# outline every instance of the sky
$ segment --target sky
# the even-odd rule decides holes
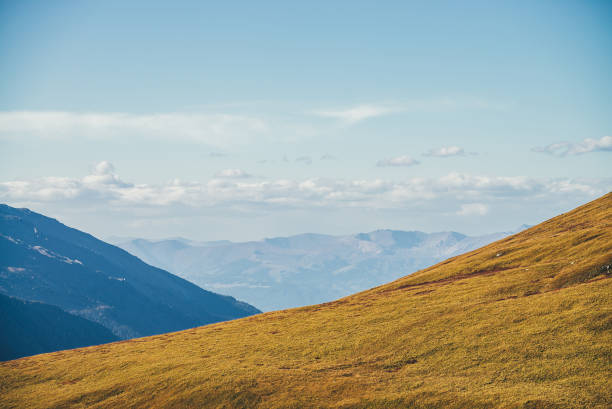
[[[242,241],[304,233],[349,234],[385,228],[431,232],[453,230],[472,235],[511,230],[523,224],[535,224],[612,191],[612,1],[312,1],[304,2],[260,1],[18,1],[0,0],[0,202],[19,207],[27,207],[102,238],[110,236]]]

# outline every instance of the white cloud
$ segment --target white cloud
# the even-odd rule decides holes
[[[330,154],[323,154],[320,158],[320,160],[335,160],[338,159],[334,156]]]
[[[398,111],[398,109],[393,107],[380,105],[361,105],[350,108],[341,110],[332,110],[316,111],[315,114],[322,117],[337,119],[349,124],[353,124],[367,119],[381,116],[393,113]]]
[[[148,202],[152,205],[166,205],[179,202],[186,203],[193,203],[194,193],[200,190],[200,186],[181,182],[176,180],[161,186],[156,186],[141,184],[137,185],[122,181],[116,174],[112,173],[113,165],[107,162],[101,162],[95,166],[93,173],[82,178],[48,177],[26,181],[13,181],[0,183],[0,199],[9,202],[15,201],[30,202],[71,202],[86,206],[101,204],[120,205],[128,205],[137,204],[144,205]]]
[[[479,215],[482,216],[488,213],[489,209],[488,206],[482,203],[470,203],[466,204],[462,204],[459,211],[456,213],[461,216]]]
[[[247,178],[251,177],[251,175],[244,171],[240,169],[225,169],[218,172],[217,172],[215,176],[221,178]]]
[[[115,169],[114,170],[114,166],[109,162],[107,161],[104,161],[100,162],[95,165],[93,174],[96,175],[106,175],[113,174]]]
[[[387,167],[391,166],[395,167],[402,166],[411,166],[419,164],[418,161],[409,156],[404,155],[398,157],[383,159],[379,160],[376,165],[379,167]]]
[[[569,153],[574,154],[581,154],[596,151],[612,151],[612,136],[604,136],[599,139],[594,139],[588,138],[581,142],[572,146]]]
[[[559,142],[547,145],[548,146],[532,148],[534,152],[539,152],[561,157],[568,155],[578,155],[591,152],[600,151],[612,151],[612,136],[604,136],[599,139],[587,138],[580,142],[575,143],[569,142]]]
[[[423,155],[426,156],[443,157],[456,156],[460,156],[465,154],[464,149],[460,147],[456,146],[446,146],[440,148],[432,149]]]
[[[263,119],[247,116],[223,114],[188,113],[131,114],[125,113],[81,113],[54,111],[14,111],[10,112],[0,112],[0,138],[40,137],[57,139],[70,138],[86,138],[109,139],[124,136],[166,139],[183,139],[223,147],[238,143],[245,143],[255,137],[261,137],[268,129],[268,124]]]

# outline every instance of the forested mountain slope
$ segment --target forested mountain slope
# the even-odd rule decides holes
[[[120,338],[128,338],[163,333],[246,316],[259,312],[256,308],[230,297],[207,291],[181,278],[147,264],[119,248],[99,240],[88,234],[66,226],[57,221],[26,209],[18,209],[5,205],[0,205],[0,294],[56,306],[67,312],[101,324]]]
[[[119,338],[115,336],[106,328],[98,324],[80,317],[69,314],[57,307],[37,302],[29,302],[6,296],[0,294],[0,361],[12,359],[35,354],[117,341]]]

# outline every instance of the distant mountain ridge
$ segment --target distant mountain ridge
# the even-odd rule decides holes
[[[260,312],[256,308],[230,297],[207,291],[185,280],[146,263],[119,248],[99,240],[88,234],[66,226],[55,220],[26,209],[18,209],[5,205],[0,205],[0,294],[31,301],[37,301],[58,307],[67,312],[95,322],[109,329],[116,336],[122,339],[169,332],[251,315]]]
[[[200,242],[179,238],[163,240],[130,239],[123,241],[118,237],[114,243],[148,263],[167,270],[201,286],[242,299],[265,311],[296,307],[329,301],[388,282],[442,260],[477,248],[529,227],[524,225],[512,232],[504,232],[472,237],[456,232],[425,233],[418,231],[380,230],[352,235],[338,236],[310,233],[287,237],[268,238],[258,241],[235,243],[226,241]]]

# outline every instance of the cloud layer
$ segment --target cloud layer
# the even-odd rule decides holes
[[[369,180],[352,180],[313,178],[301,180],[279,179],[248,179],[249,174],[239,169],[227,169],[219,172],[215,178],[205,182],[187,182],[176,180],[163,184],[136,184],[123,181],[115,172],[110,162],[101,162],[95,166],[92,173],[81,178],[49,177],[32,180],[9,181],[0,183],[0,201],[10,203],[30,203],[63,202],[83,205],[137,206],[142,207],[180,205],[193,207],[238,206],[242,208],[282,207],[301,208],[334,207],[400,208],[420,202],[452,201],[460,215],[484,214],[488,211],[487,202],[498,200],[517,200],[523,198],[552,197],[557,194],[577,194],[596,196],[607,192],[612,184],[611,179],[585,180],[479,176],[459,173],[453,173],[437,178],[415,178],[398,181],[377,179]]]
[[[431,231],[452,230],[475,234],[511,229],[524,223],[533,224],[602,195],[612,189],[612,178],[604,179],[535,178],[512,176],[507,177],[450,173],[440,177],[400,179],[279,178],[241,177],[243,170],[227,169],[211,179],[191,182],[177,179],[163,183],[147,184],[128,181],[118,175],[110,163],[102,162],[92,168],[90,174],[80,177],[48,177],[0,182],[0,203],[29,208],[101,237],[117,235],[156,238],[184,236],[200,240],[250,240],[308,232],[346,234],[383,228]]]

